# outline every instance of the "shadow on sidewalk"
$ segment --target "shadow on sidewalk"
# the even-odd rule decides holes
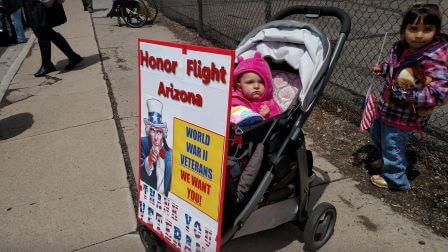
[[[71,70],[65,70],[65,67],[68,63],[68,59],[61,60],[56,63],[55,66],[57,69],[61,69],[60,72],[60,73],[64,73],[70,71],[75,71],[82,70],[86,68],[99,62],[100,62],[100,59],[99,54],[92,54],[94,55],[87,56],[83,56],[83,61],[73,69]],[[104,56],[103,59],[103,61],[107,60],[110,58],[106,56]]]
[[[19,114],[13,115],[6,118],[0,120],[0,140],[6,140],[21,134],[23,132],[30,128],[34,122],[33,117],[33,115],[29,113],[21,113]]]

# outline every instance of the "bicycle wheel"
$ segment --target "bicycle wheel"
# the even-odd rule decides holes
[[[122,5],[121,10],[122,17],[126,24],[131,27],[136,28],[142,27],[147,21],[148,20],[147,9],[143,3],[142,1],[136,0],[128,0]]]
[[[156,19],[158,12],[158,7],[154,0],[145,0],[145,4],[147,8],[148,22],[152,23]]]

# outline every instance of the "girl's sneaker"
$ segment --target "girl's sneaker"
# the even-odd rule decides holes
[[[377,170],[382,168],[383,166],[383,161],[380,159],[376,160],[371,163],[371,168]]]
[[[372,176],[371,176],[370,180],[373,185],[378,187],[381,188],[389,188],[389,187],[387,183],[384,178],[380,175],[374,175]]]

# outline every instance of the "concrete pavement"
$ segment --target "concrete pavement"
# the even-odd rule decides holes
[[[2,225],[0,232],[0,251],[92,251],[105,250],[109,247],[121,250],[144,250],[135,232],[136,224],[134,210],[119,140],[101,64],[90,15],[82,10],[82,1],[66,1],[64,5],[69,22],[57,28],[66,38],[74,49],[85,58],[81,65],[71,72],[57,71],[44,78],[34,78],[33,74],[40,65],[40,53],[36,42],[9,86],[10,93],[7,98],[10,103],[1,109],[0,122],[0,221]],[[63,69],[67,61],[64,55],[53,46],[53,61],[58,69]]]
[[[110,0],[97,0],[93,2],[95,11],[90,18],[88,13],[82,11],[81,1],[70,0],[64,3],[69,22],[58,29],[85,59],[81,66],[70,72],[55,72],[44,78],[34,78],[33,74],[40,64],[40,54],[36,43],[11,83],[8,98],[12,103],[0,109],[0,223],[0,251],[143,251],[140,240],[135,233],[136,223],[127,177],[130,168],[133,174],[137,176],[138,119],[136,38],[141,37],[188,43],[177,38],[158,17],[154,25],[136,29],[117,27],[116,19],[104,18],[110,5]],[[318,176],[312,187],[313,205],[325,200],[337,206],[338,216],[334,236],[320,251],[448,251],[448,240],[432,233],[427,227],[417,224],[393,211],[379,199],[364,194],[356,188],[356,182],[343,176],[336,168],[316,153],[315,165]],[[302,251],[301,234],[295,226],[287,224],[274,229],[236,239],[225,246],[223,251]],[[54,46],[53,61],[60,70],[68,61]],[[108,99],[108,84],[114,104]],[[307,138],[309,145],[313,147],[312,140]]]
[[[343,176],[335,167],[315,153],[316,157],[315,164],[317,173],[320,178],[312,187],[313,203],[325,201],[330,202],[335,205],[338,211],[338,220],[334,236],[321,251],[418,251],[430,249],[437,251],[444,251],[448,249],[448,241],[433,234],[430,230],[407,219],[394,212],[380,199],[364,194],[356,188],[356,182]],[[181,40],[174,31],[168,29],[167,21],[162,17],[158,17],[154,25],[135,29],[124,27],[118,27],[116,19],[104,18],[110,5],[109,0],[95,0],[94,9],[102,10],[92,14],[100,51],[106,59],[103,64],[115,95],[119,117],[122,123],[129,155],[135,175],[137,174],[137,158],[138,135],[137,120],[138,102],[135,91],[137,87],[137,63],[136,59],[137,43],[136,38],[142,37],[175,42],[194,43],[189,41]],[[224,251],[302,251],[304,245],[296,239],[302,235],[295,226],[288,224],[271,230],[240,238],[232,241],[224,247]],[[313,140],[307,139],[311,149]],[[180,32],[181,28],[175,31]]]
[[[28,29],[25,33],[26,38],[28,38],[27,43],[9,45],[8,47],[0,47],[0,102],[8,89],[10,83],[22,64],[24,59],[29,51],[35,40],[35,36],[31,34],[33,33]]]

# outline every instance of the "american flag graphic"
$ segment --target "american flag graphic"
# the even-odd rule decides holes
[[[370,128],[372,125],[374,117],[375,118],[377,111],[376,97],[374,93],[371,85],[368,90],[366,94],[364,110],[362,114],[362,117],[360,125],[360,131],[363,132]]]

